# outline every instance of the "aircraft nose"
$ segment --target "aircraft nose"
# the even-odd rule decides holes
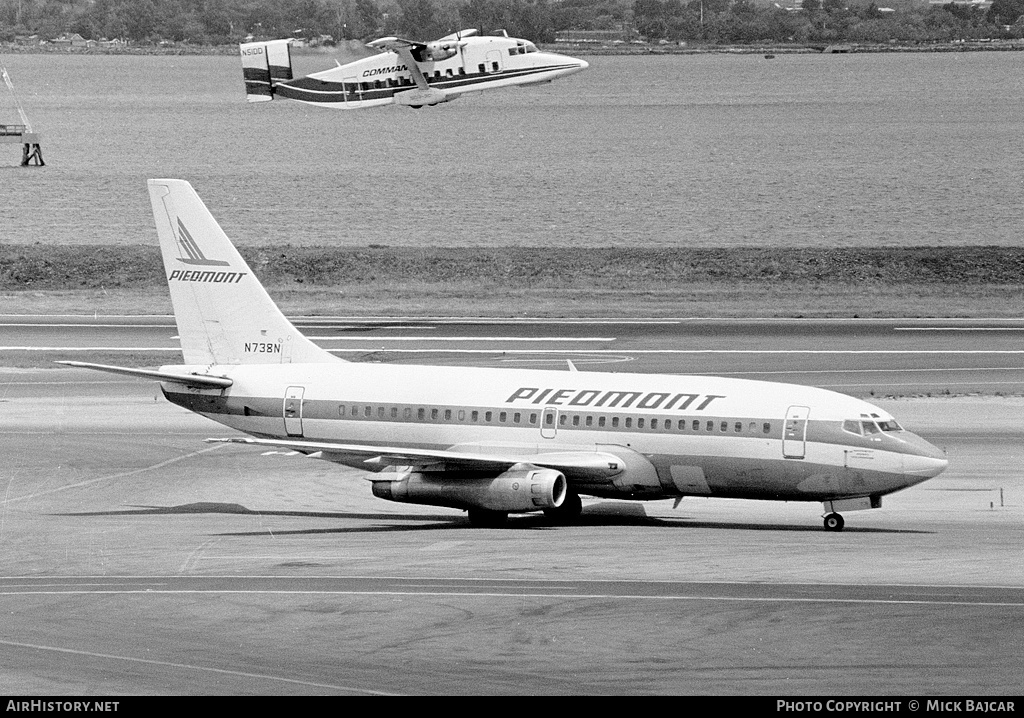
[[[583,60],[581,60],[577,59],[578,67],[579,70],[584,70],[588,68],[589,67],[589,63]]]
[[[903,473],[909,477],[913,477],[917,482],[932,478],[943,472],[948,467],[948,460],[944,452],[920,437],[913,434],[909,434],[907,442],[911,451],[903,456]]]

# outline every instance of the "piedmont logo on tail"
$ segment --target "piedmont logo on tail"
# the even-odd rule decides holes
[[[543,511],[555,523],[570,523],[582,513],[581,495],[632,500],[682,499],[687,496],[822,502],[826,530],[843,529],[842,511],[880,508],[883,496],[940,474],[948,464],[943,452],[901,426],[887,412],[867,402],[828,390],[788,384],[702,376],[362,364],[343,361],[306,339],[283,315],[192,188],[182,179],[149,180],[149,191],[185,362],[152,370],[74,362],[60,363],[160,381],[167,400],[250,436],[209,440],[281,448],[367,471],[373,494],[384,499],[464,509],[473,526],[502,526],[510,513]],[[178,263],[217,263],[224,271],[178,270]]]
[[[356,109],[392,104],[404,105],[416,108],[444,103],[467,93],[514,86],[546,83],[588,68],[588,62],[559,54],[540,51],[532,42],[507,36],[503,31],[498,35],[480,35],[477,30],[469,29],[426,43],[390,37],[373,40],[367,46],[380,53],[301,78],[293,78],[290,39],[244,43],[240,47],[246,96],[249,102],[264,102],[278,97],[326,107]]]

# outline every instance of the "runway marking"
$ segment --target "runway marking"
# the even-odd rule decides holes
[[[168,661],[102,653],[75,649],[5,640],[0,640],[0,645],[12,647],[54,652],[84,657],[106,659],[140,664],[174,668],[263,680],[270,680],[308,687],[350,692],[368,695],[389,696],[397,696],[401,694],[369,689],[320,683],[278,676]]]
[[[608,342],[616,341],[616,337],[468,337],[464,336],[448,337],[408,336],[395,337],[367,336],[307,336],[308,339],[315,341],[361,341],[366,342],[383,341],[396,342],[411,341],[434,342],[498,342],[502,341],[519,343],[526,342]]]
[[[4,506],[28,499],[36,498],[72,489],[91,485],[108,480],[127,477],[159,469],[178,462],[200,455],[224,445],[216,445],[208,447],[146,467],[110,475],[102,476],[72,484],[56,487],[48,490],[4,500]]]
[[[302,596],[397,596],[401,597],[428,596],[451,598],[461,596],[483,598],[549,598],[567,600],[617,600],[696,601],[724,601],[738,603],[818,603],[864,605],[937,605],[1023,608],[1024,601],[1003,602],[993,601],[940,600],[922,599],[873,599],[814,597],[753,597],[681,595],[675,596],[601,593],[590,594],[580,593],[537,592],[439,591],[325,590],[266,589],[125,589],[86,591],[75,590],[59,591],[0,591],[0,596],[38,595],[43,596],[72,595],[287,595]]]
[[[921,331],[936,332],[940,331],[957,332],[981,332],[996,331],[1019,332],[1024,332],[1024,327],[893,327],[893,331]]]

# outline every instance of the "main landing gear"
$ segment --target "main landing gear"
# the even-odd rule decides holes
[[[843,530],[845,523],[843,518],[840,514],[832,512],[825,515],[823,521],[825,530],[838,532]]]

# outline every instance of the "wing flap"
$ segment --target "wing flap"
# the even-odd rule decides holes
[[[372,471],[379,471],[391,466],[412,466],[416,467],[441,466],[447,470],[503,471],[517,464],[525,463],[561,471],[569,478],[610,479],[624,470],[622,458],[612,454],[595,451],[558,451],[538,453],[525,450],[517,452],[514,446],[507,447],[498,453],[419,449],[298,440],[263,439],[245,437],[206,439],[209,443],[235,443],[292,449],[312,456]]]

